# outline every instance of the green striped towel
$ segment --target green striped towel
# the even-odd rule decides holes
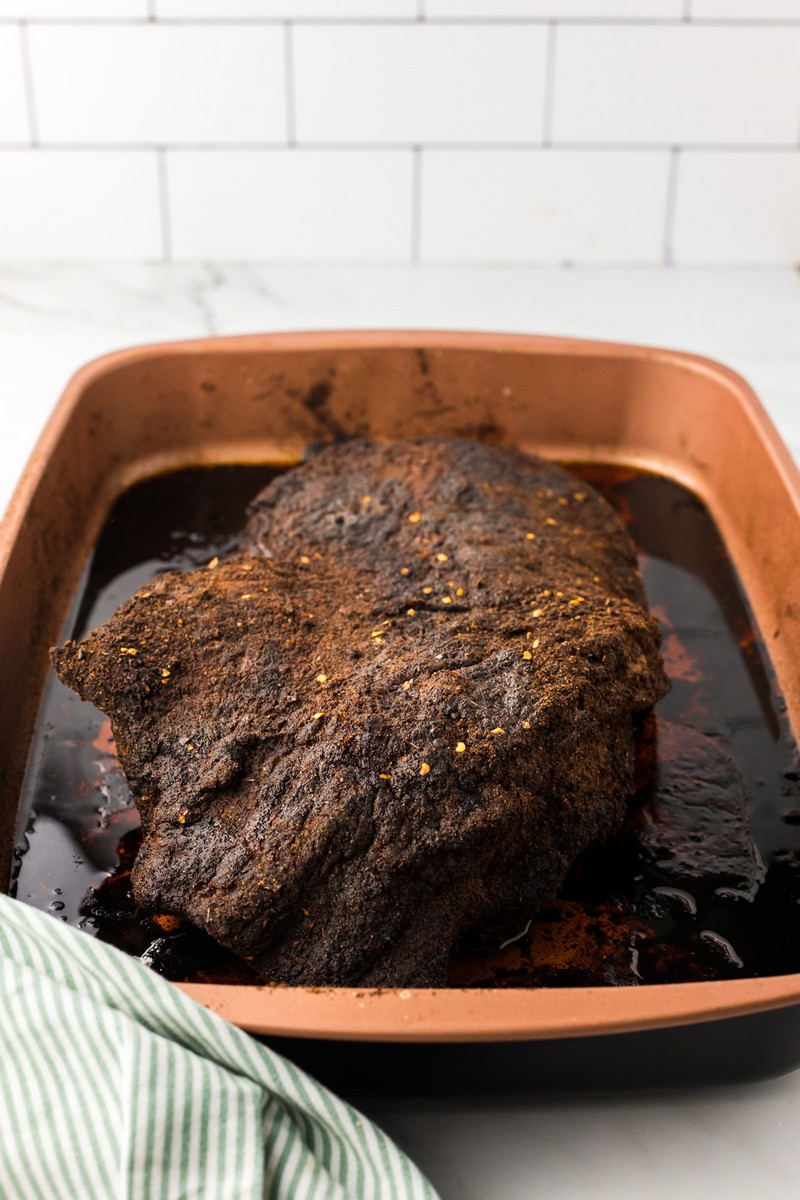
[[[0,895],[0,1197],[4,1200],[151,1200],[356,1200],[435,1200],[433,1189],[404,1155],[373,1124],[284,1059],[196,1003],[131,958],[19,902]]]

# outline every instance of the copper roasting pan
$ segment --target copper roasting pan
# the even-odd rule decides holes
[[[58,638],[78,582],[110,507],[124,489],[154,473],[186,465],[298,461],[309,442],[362,432],[388,437],[434,434],[486,437],[561,460],[623,464],[656,471],[690,488],[707,504],[734,562],[770,655],[795,730],[800,724],[800,475],[753,392],[740,377],[717,363],[676,351],[556,338],[445,332],[325,332],[210,339],[130,349],[93,361],[72,378],[30,459],[0,529],[0,727],[4,762],[0,780],[0,857],[7,880],[21,782],[48,663],[47,650]],[[285,1050],[325,1079],[353,1092],[386,1085],[399,1092],[406,1076],[417,1090],[584,1088],[765,1076],[800,1064],[800,974],[750,979],[627,987],[384,990],[261,988],[226,985],[179,985],[203,1004]]]

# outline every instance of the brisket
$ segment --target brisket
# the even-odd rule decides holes
[[[134,898],[146,908],[187,918],[247,960],[266,980],[305,985],[443,985],[450,948],[460,940],[497,941],[554,899],[570,865],[582,851],[614,834],[623,819],[632,781],[634,718],[666,693],[657,627],[648,614],[632,545],[612,509],[589,487],[558,467],[519,452],[452,438],[383,442],[356,440],[325,447],[271,483],[255,501],[237,552],[200,570],[166,573],[140,591],[87,639],[52,651],[59,677],[110,717],[120,760],[141,811],[144,839],[133,873]]]

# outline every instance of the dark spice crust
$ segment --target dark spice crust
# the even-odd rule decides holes
[[[537,458],[461,440],[427,439],[383,444],[360,440],[332,445],[272,483],[255,501],[239,553],[209,569],[163,575],[84,640],[52,651],[60,678],[110,716],[121,762],[140,807],[145,835],[132,880],[140,905],[186,917],[250,961],[268,979],[301,985],[443,985],[448,952],[459,937],[515,928],[555,896],[574,857],[619,827],[632,782],[633,717],[666,692],[655,624],[648,615],[630,541],[612,511],[591,488]]]

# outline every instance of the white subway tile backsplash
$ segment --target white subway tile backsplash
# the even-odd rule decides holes
[[[174,256],[181,259],[208,258],[239,260],[309,261],[314,260],[368,261],[409,261],[411,242],[412,182],[412,151],[340,151],[298,150],[274,151],[176,151],[167,154],[168,178]]]
[[[29,126],[24,82],[22,48],[19,29],[12,27],[0,28],[0,142],[26,142],[29,137]]]
[[[145,18],[148,14],[148,0],[0,0],[0,17],[22,19],[75,19],[98,18],[105,20],[123,18]]]
[[[284,141],[286,129],[283,31],[279,28],[211,25],[179,27],[149,24],[123,27],[114,25],[32,26],[28,30],[41,140],[46,143],[170,143]]]
[[[554,104],[554,141],[574,142],[694,144],[701,143],[796,143],[800,113],[800,27],[768,27],[692,26],[563,26],[558,33],[557,64]]]
[[[424,151],[422,185],[422,261],[581,263],[661,263],[669,161],[669,152],[562,151],[558,150],[514,151],[444,151]]]
[[[432,18],[477,17],[490,19],[505,18],[582,18],[598,20],[624,18],[648,19],[681,18],[683,14],[683,0],[425,0],[425,13]]]
[[[691,8],[692,18],[701,19],[767,20],[776,19],[789,19],[800,20],[800,0],[692,0]]]
[[[589,263],[794,263],[800,253],[800,0],[0,0],[0,255],[64,259],[177,257],[213,259]]]
[[[121,260],[157,259],[162,251],[156,155],[151,152],[13,150],[0,153],[0,258],[15,260],[49,259],[66,260],[106,259]]]
[[[334,19],[367,18],[373,20],[405,18],[412,19],[417,16],[417,0],[366,0],[156,0],[157,16],[168,18],[216,18],[305,19],[309,18]]]
[[[775,264],[800,262],[800,152],[696,152],[685,152],[681,158],[674,229],[673,258],[677,264]]]
[[[294,31],[297,139],[313,142],[408,143],[441,142],[511,142],[541,139],[545,88],[546,28],[538,26],[520,27],[471,25],[454,27],[420,24],[389,27],[367,26],[297,26]]]

